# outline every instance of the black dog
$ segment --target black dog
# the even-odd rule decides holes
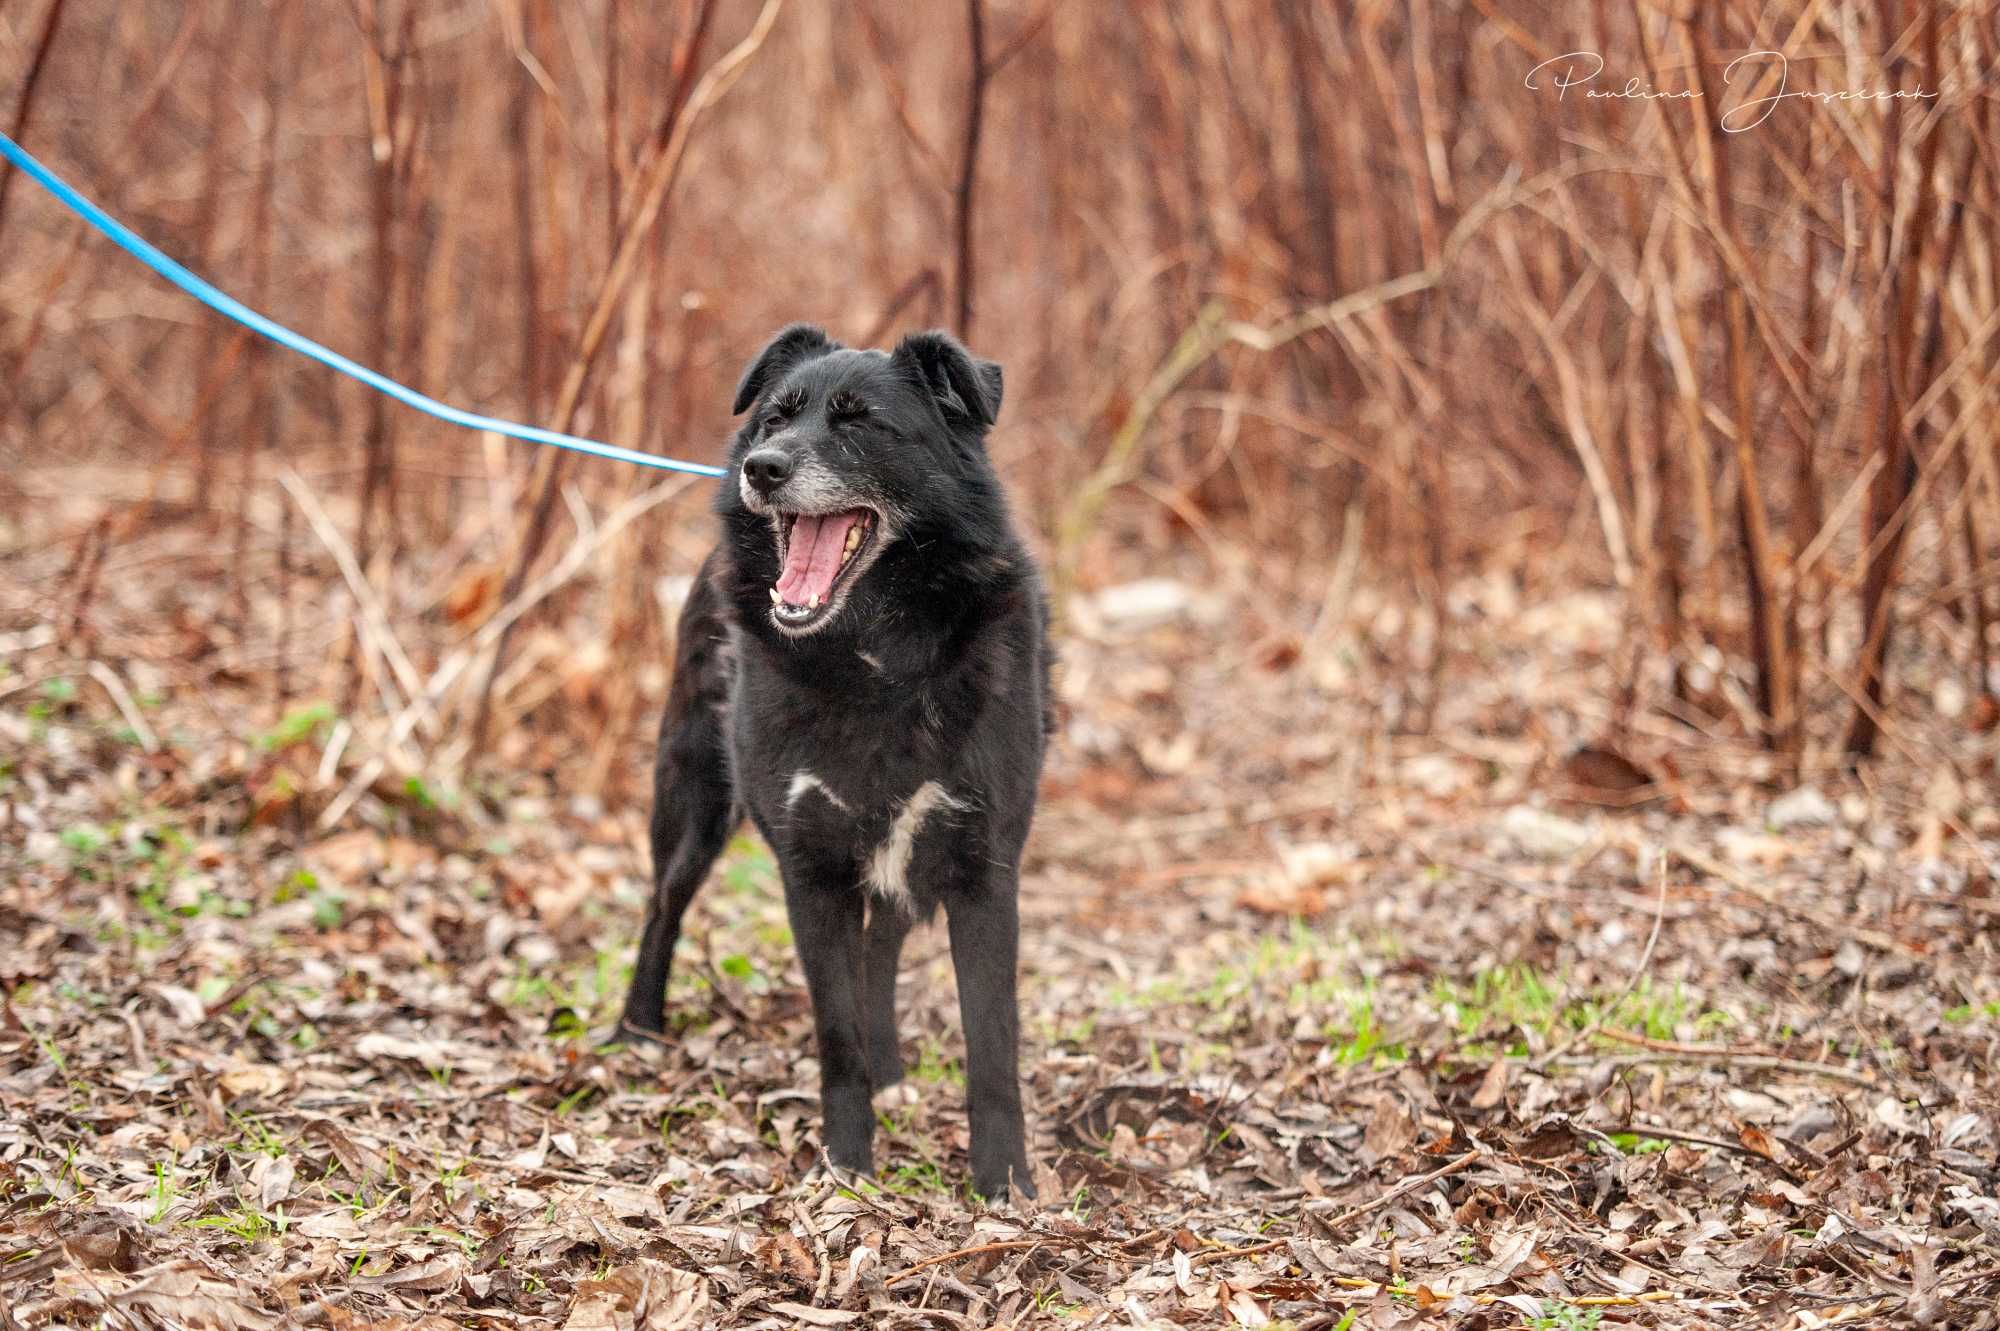
[[[797,324],[780,332],[743,374],[732,410],[752,413],[736,436],[716,507],[724,537],[702,566],[680,620],[676,666],[660,737],[652,827],[655,885],[622,1025],[639,1036],[662,1032],[665,981],[685,910],[745,811],[775,852],[815,1015],[827,1155],[837,1167],[872,1170],[872,1095],[902,1078],[893,1004],[900,948],[911,926],[944,905],[965,1030],[973,1185],[986,1198],[1035,1193],[1026,1157],[1017,1061],[1018,869],[1033,810],[1049,717],[1047,610],[1038,575],[1012,525],[983,441],[1002,400],[1002,372],[939,332],[908,336],[890,353],[842,348],[817,328]]]

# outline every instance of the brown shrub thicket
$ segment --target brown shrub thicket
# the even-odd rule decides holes
[[[1786,755],[1874,747],[1906,652],[1950,653],[1977,698],[1988,693],[1993,545],[1999,533],[1996,4],[1871,0],[1765,6],[1668,0],[1543,6],[1519,0],[1196,0],[1175,4],[711,0],[269,4],[18,0],[0,12],[0,115],[26,146],[168,250],[275,317],[447,401],[688,458],[717,458],[736,369],[774,325],[807,317],[856,342],[944,323],[1008,366],[1009,400],[994,446],[1066,589],[1128,574],[1167,551],[1255,596],[1279,626],[1311,624],[1344,541],[1425,609],[1412,669],[1449,672],[1455,636],[1446,590],[1470,568],[1515,570],[1530,583],[1615,585],[1629,608],[1629,695],[1619,700],[1729,724]],[[237,598],[283,587],[287,560],[322,557],[300,513],[316,493],[390,620],[427,610],[450,583],[469,660],[439,696],[445,725],[472,728],[501,627],[489,618],[653,475],[478,438],[405,411],[201,313],[16,179],[0,198],[0,494],[23,511],[16,551],[61,547],[69,597],[105,546],[161,523],[208,523]],[[690,569],[699,549],[673,525],[636,520],[600,542],[602,577],[532,606],[529,620],[586,595],[622,650],[657,651],[653,575]],[[1766,98],[1784,91],[1921,91],[1905,98]],[[249,631],[276,638],[289,616],[245,609]]]

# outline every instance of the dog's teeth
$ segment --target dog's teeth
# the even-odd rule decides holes
[[[782,599],[781,595],[775,586],[768,589],[772,604],[777,605],[782,603]]]
[[[815,592],[811,596],[807,608],[810,610],[817,610],[820,605],[820,599],[819,594]]]

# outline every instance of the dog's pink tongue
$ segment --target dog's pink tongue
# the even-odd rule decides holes
[[[840,569],[847,534],[860,517],[858,510],[826,515],[801,515],[796,518],[790,532],[785,568],[777,584],[777,590],[788,604],[809,605],[816,596],[822,604],[828,600],[831,588]]]

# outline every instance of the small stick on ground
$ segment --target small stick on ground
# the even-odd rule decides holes
[[[1641,1137],[1683,1143],[1745,1155],[1768,1161],[1770,1157],[1741,1144],[1722,1139],[1649,1124],[1629,1123],[1624,1125],[1607,1129],[1607,1135],[1630,1134]]]
[[[1032,1249],[1043,1246],[1049,1241],[1045,1238],[993,1242],[953,1251],[922,1260],[886,1278],[884,1282],[885,1287],[893,1286],[911,1275],[928,1268],[963,1258],[989,1253]]]
[[[1330,1229],[1336,1229],[1393,1203],[1421,1189],[1428,1184],[1461,1171],[1484,1158],[1485,1151],[1475,1149],[1460,1156],[1440,1168],[1410,1179],[1371,1201],[1343,1212],[1322,1222]],[[1255,1255],[1276,1250],[1292,1241],[1288,1237],[1241,1248],[1211,1250],[1194,1255],[1190,1260],[1195,1262]]]
[[[158,740],[146,723],[129,691],[114,671],[103,662],[91,661],[86,668],[88,674],[104,688],[144,751],[150,754],[160,751]]]
[[[1552,1061],[1557,1065],[1569,1067],[1606,1063],[1630,1065],[1680,1061],[1700,1061],[1758,1070],[1781,1072],[1840,1081],[1872,1090],[1883,1090],[1887,1084],[1883,1078],[1841,1067],[1766,1054],[1737,1051],[1724,1048],[1674,1044],[1608,1028],[1598,1032],[1605,1037],[1639,1045],[1649,1051],[1643,1054],[1600,1057],[1588,1055],[1569,1055]]]
[[[833,1265],[825,1238],[813,1221],[803,1202],[794,1202],[791,1209],[794,1217],[809,1239],[812,1247],[817,1272],[813,1294],[813,1306],[823,1306],[831,1282]]]

